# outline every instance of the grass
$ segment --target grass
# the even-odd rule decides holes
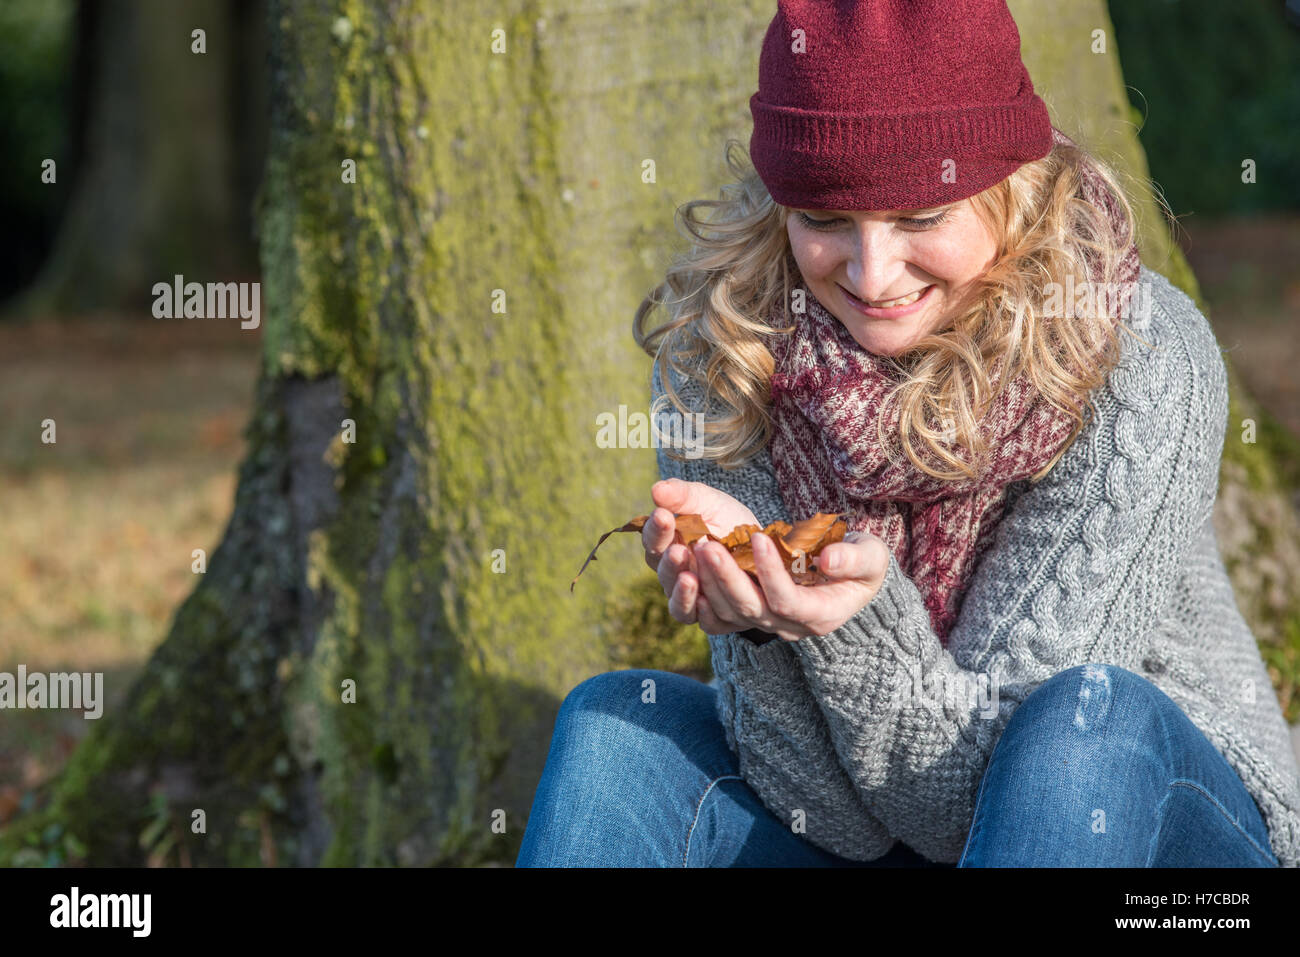
[[[193,587],[192,550],[200,547],[210,554],[220,540],[233,503],[236,467],[244,449],[240,432],[250,410],[259,357],[258,334],[228,323],[169,322],[111,314],[78,319],[0,325],[0,514],[7,544],[0,552],[0,671],[103,671],[107,712],[166,633],[174,610]],[[77,711],[13,710],[0,723],[0,825],[11,815],[31,789],[57,771],[91,723]],[[44,421],[53,419],[55,443],[43,443]]]

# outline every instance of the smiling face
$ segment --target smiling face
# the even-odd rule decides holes
[[[845,210],[790,209],[786,224],[792,250],[808,289],[825,308],[840,321],[863,348],[879,356],[898,355],[954,315],[960,299],[996,259],[997,243],[968,198],[950,206],[926,210],[873,212]]]

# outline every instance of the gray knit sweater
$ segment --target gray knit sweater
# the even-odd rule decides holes
[[[994,540],[970,579],[946,650],[933,632],[921,595],[892,555],[880,593],[855,617],[828,635],[756,644],[734,633],[709,637],[721,722],[744,779],[781,821],[805,820],[805,838],[836,855],[858,860],[876,859],[899,840],[932,861],[957,862],[971,826],[977,790],[992,751],[1014,710],[1042,681],[1083,662],[1112,664],[1145,676],[1173,699],[1232,765],[1263,812],[1273,851],[1284,866],[1300,866],[1300,778],[1285,722],[1254,638],[1238,609],[1211,524],[1228,413],[1226,372],[1213,331],[1193,302],[1163,277],[1143,267],[1140,281],[1151,284],[1152,308],[1146,326],[1131,324],[1154,350],[1121,332],[1123,359],[1093,395],[1097,415],[1040,483],[1015,482]],[[661,476],[705,483],[728,493],[750,508],[760,523],[789,520],[766,452],[729,471],[703,459],[676,460],[657,450]],[[698,386],[674,376],[673,383],[690,410],[708,413]],[[658,361],[651,374],[652,403],[662,394]]]

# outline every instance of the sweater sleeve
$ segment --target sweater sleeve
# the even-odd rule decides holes
[[[1000,521],[991,544],[973,572],[946,650],[933,630],[919,590],[891,555],[883,586],[870,604],[837,630],[793,643],[809,687],[825,716],[836,752],[864,803],[892,834],[932,860],[957,861],[968,837],[979,785],[995,744],[1018,705],[1044,680],[1076,665],[1098,662],[1140,672],[1153,633],[1196,535],[1211,518],[1227,419],[1227,373],[1209,324],[1193,307],[1144,334],[1156,349],[1128,340],[1107,384],[1094,393],[1096,415],[1043,481],[1027,487]]]
[[[858,860],[872,860],[885,854],[896,841],[864,807],[853,783],[838,758],[823,713],[812,696],[791,643],[778,639],[758,645],[735,633],[708,636],[718,688],[717,711],[730,749],[736,754],[741,775],[780,821],[798,829],[813,843],[832,852]],[[738,469],[725,469],[701,458],[674,459],[657,445],[659,476],[703,483],[727,493],[748,506],[762,525],[778,520],[788,521],[768,456],[762,454]],[[690,412],[718,413],[719,406],[705,403],[699,385],[670,373],[675,390]],[[656,360],[652,374],[652,412],[660,405],[674,412],[662,388],[660,363]]]

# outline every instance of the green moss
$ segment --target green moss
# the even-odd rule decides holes
[[[1228,431],[1224,454],[1225,458],[1239,463],[1246,469],[1251,487],[1272,493],[1285,493],[1300,488],[1300,442],[1266,409],[1248,396],[1235,372],[1232,377]],[[1243,441],[1247,420],[1254,421],[1254,442]]]
[[[1230,406],[1223,462],[1240,465],[1249,502],[1260,503],[1269,499],[1282,499],[1286,504],[1300,486],[1300,442],[1248,393],[1229,362]],[[1300,637],[1300,592],[1290,591],[1286,607],[1277,611],[1248,595],[1239,596],[1239,601],[1257,633],[1276,634],[1277,640],[1260,639],[1260,648],[1288,723],[1300,721]],[[1250,546],[1244,554],[1224,556],[1229,572],[1237,575],[1241,563],[1252,563],[1261,556],[1275,553],[1281,544],[1278,535],[1296,535],[1295,526],[1277,528],[1274,523],[1248,515],[1241,520],[1251,521]],[[1254,442],[1243,441],[1246,420],[1254,420]]]
[[[619,624],[611,642],[611,655],[616,668],[646,668],[685,674],[706,682],[712,679],[711,656],[707,637],[697,625],[684,625],[673,619],[667,608],[667,600],[657,578],[649,576],[635,583],[615,605],[608,615]]]

